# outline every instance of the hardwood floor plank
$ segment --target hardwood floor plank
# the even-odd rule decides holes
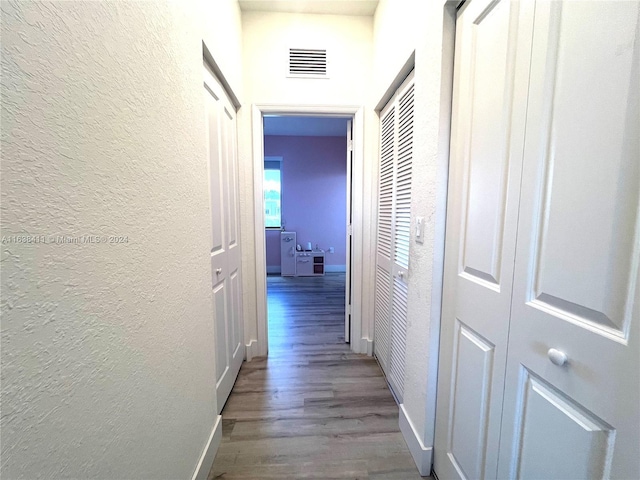
[[[369,357],[352,353],[344,340],[344,274],[328,274],[323,277],[268,277],[269,357],[256,359],[243,365],[233,390],[223,410],[223,438],[208,479],[312,479],[407,480],[420,478],[398,426],[398,408],[376,361]]]

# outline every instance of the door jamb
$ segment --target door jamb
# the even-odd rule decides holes
[[[264,147],[263,115],[273,114],[353,117],[353,149],[354,159],[352,172],[353,184],[352,198],[353,212],[352,227],[353,239],[351,281],[352,289],[351,324],[351,350],[356,353],[368,353],[368,339],[362,337],[362,323],[363,245],[364,231],[363,218],[364,162],[364,106],[336,105],[253,104],[252,109],[252,136],[254,185],[255,263],[257,312],[257,344],[255,348],[255,356],[265,356],[268,352],[268,331],[266,277],[266,254],[263,199],[263,169]]]

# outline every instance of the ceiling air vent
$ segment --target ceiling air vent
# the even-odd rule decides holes
[[[327,54],[326,49],[299,49],[291,48],[289,51],[289,76],[316,77],[327,77]]]

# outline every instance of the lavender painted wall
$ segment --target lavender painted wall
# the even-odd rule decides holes
[[[346,265],[346,137],[284,136],[264,136],[264,156],[282,156],[282,218],[286,223],[286,230],[297,232],[297,243],[304,245],[311,241],[314,248],[316,244],[327,252],[325,259],[327,265]],[[267,267],[280,267],[280,231],[266,231],[266,247]],[[329,247],[334,247],[336,253],[328,254]]]

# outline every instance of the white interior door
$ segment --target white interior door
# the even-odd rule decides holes
[[[456,28],[454,97],[445,256],[445,272],[438,383],[434,469],[440,478],[495,478],[497,466],[505,366],[507,350],[521,167],[528,74],[528,53],[519,37],[530,36],[530,10],[525,2],[471,0],[459,11]]]
[[[221,86],[205,66],[204,86],[207,121],[211,219],[212,231],[211,266],[214,310],[216,365],[216,387],[218,414],[222,409],[234,384],[244,356],[241,282],[238,210],[237,173],[237,155],[235,111]]]
[[[499,477],[544,479],[619,478],[640,478],[640,320],[639,283],[640,123],[640,1],[545,2],[536,3],[524,164],[508,360]]]

